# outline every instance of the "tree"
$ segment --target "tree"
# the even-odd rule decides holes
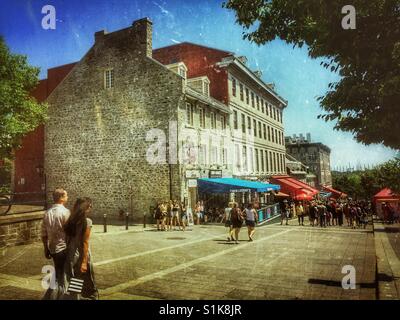
[[[350,2],[356,8],[356,29],[345,30],[342,26],[342,19],[346,17],[342,12],[342,8],[350,3],[344,0],[229,0],[222,6],[235,11],[237,23],[244,27],[243,37],[260,45],[273,40],[277,37],[296,47],[307,45],[310,58],[323,58],[322,65],[334,72],[338,72],[342,79],[335,83],[330,83],[328,93],[318,99],[324,112],[318,117],[328,121],[335,121],[335,129],[353,133],[357,141],[367,144],[380,143],[395,149],[400,149],[400,60],[400,5],[398,0],[354,0]]]
[[[37,86],[38,82],[39,68],[28,66],[26,56],[11,54],[2,37],[0,37],[0,159],[7,158],[11,156],[13,149],[18,148],[20,145],[23,137],[45,121],[46,117],[47,107],[45,104],[39,103],[32,97],[30,96],[30,92]]]

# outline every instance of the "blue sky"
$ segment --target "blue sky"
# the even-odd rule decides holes
[[[234,13],[221,7],[222,1],[212,0],[183,1],[111,0],[0,0],[1,7],[0,16],[0,32],[13,52],[27,55],[30,64],[41,67],[41,78],[45,78],[47,68],[76,61],[84,55],[94,42],[94,32],[104,29],[112,31],[127,27],[135,20],[147,16],[153,21],[153,47],[157,48],[185,41],[201,44],[230,51],[247,56],[249,68],[262,70],[264,82],[275,82],[278,93],[290,102],[284,114],[285,135],[290,135],[311,132],[312,140],[324,143],[332,149],[331,160],[332,168],[345,166],[372,165],[386,161],[395,155],[395,151],[379,145],[364,146],[354,141],[351,134],[333,130],[334,123],[326,123],[316,118],[321,112],[316,98],[326,92],[329,82],[336,81],[339,77],[320,66],[320,60],[313,60],[308,57],[306,48],[294,49],[278,39],[261,47],[242,39],[242,28],[235,24]],[[52,4],[56,9],[56,30],[44,30],[41,26],[42,6]]]

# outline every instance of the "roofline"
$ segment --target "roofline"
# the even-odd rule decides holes
[[[287,107],[289,102],[282,97],[265,83],[264,81],[255,75],[253,71],[239,60],[236,56],[233,56],[229,58],[231,59],[227,59],[216,64],[221,67],[226,67],[232,64],[236,65],[238,67],[248,75],[265,90],[270,94],[276,99],[283,104],[283,108]]]
[[[216,48],[211,47],[200,44],[185,41],[177,44],[169,45],[163,47],[157,48],[152,50],[153,52],[159,50],[165,49],[167,48],[179,46],[187,44],[192,45],[198,46],[201,47],[208,49],[219,51],[230,55],[234,55],[234,53],[229,51],[223,50]]]

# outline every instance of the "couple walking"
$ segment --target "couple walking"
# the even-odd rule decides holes
[[[258,215],[255,209],[252,204],[248,204],[244,210],[241,210],[236,202],[231,202],[225,210],[225,225],[228,229],[228,234],[227,241],[234,241],[237,245],[239,242],[239,235],[244,219],[248,229],[248,233],[249,241],[253,241],[253,237],[255,232],[255,226],[258,219]],[[234,239],[233,234],[236,234]]]
[[[44,247],[44,254],[47,259],[53,259],[54,264],[56,285],[48,289],[43,299],[65,299],[69,300],[82,299],[98,299],[98,292],[95,285],[93,269],[89,244],[92,222],[88,217],[92,209],[92,200],[86,197],[77,199],[71,212],[64,206],[68,200],[68,196],[67,191],[61,188],[57,188],[53,193],[54,205],[45,213],[42,224],[42,239]],[[71,284],[71,280],[74,282],[84,283],[82,289],[78,288]]]

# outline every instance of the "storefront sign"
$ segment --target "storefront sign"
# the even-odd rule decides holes
[[[233,193],[246,192],[250,192],[250,189],[231,189],[230,192]]]
[[[222,178],[222,170],[210,170],[209,173],[209,178]]]

